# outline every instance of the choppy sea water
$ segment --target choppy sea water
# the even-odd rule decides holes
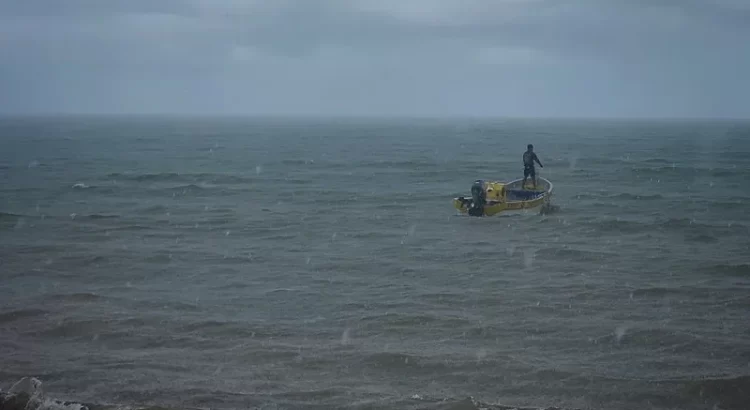
[[[750,409],[750,214],[750,123],[725,121],[357,120],[117,118],[66,117],[0,119],[0,387],[5,389],[24,375],[40,378],[48,396],[103,405],[232,408],[325,409],[344,408],[411,409],[510,406],[621,409]],[[525,213],[481,219],[457,215],[450,199],[467,194],[474,179],[510,180],[522,176],[521,154],[531,142],[545,167],[537,171],[555,184],[553,214]]]

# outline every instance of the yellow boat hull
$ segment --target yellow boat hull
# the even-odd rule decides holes
[[[521,179],[515,180],[508,183],[496,182],[485,182],[484,186],[486,198],[486,202],[482,207],[481,212],[481,216],[492,216],[503,212],[514,211],[520,211],[538,208],[543,206],[549,203],[553,189],[553,184],[548,180],[538,176],[536,189],[530,185],[532,181],[528,180],[526,186],[522,186],[523,180]],[[466,198],[462,196],[453,199],[453,205],[460,212],[466,214],[472,214],[471,212],[473,201],[471,197]]]

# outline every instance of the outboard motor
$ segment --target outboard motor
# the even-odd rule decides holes
[[[484,206],[486,203],[486,198],[485,185],[484,181],[480,180],[476,180],[473,184],[471,188],[472,202],[470,207],[467,213],[472,216],[482,216],[484,212]]]

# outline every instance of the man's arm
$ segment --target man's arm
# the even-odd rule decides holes
[[[542,169],[543,167],[543,166],[539,159],[538,158],[536,154],[534,154],[534,160],[539,164]]]

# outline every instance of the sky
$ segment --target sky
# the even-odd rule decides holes
[[[670,117],[750,118],[750,0],[1,0],[0,5],[0,114],[99,113],[367,116],[572,117]]]

